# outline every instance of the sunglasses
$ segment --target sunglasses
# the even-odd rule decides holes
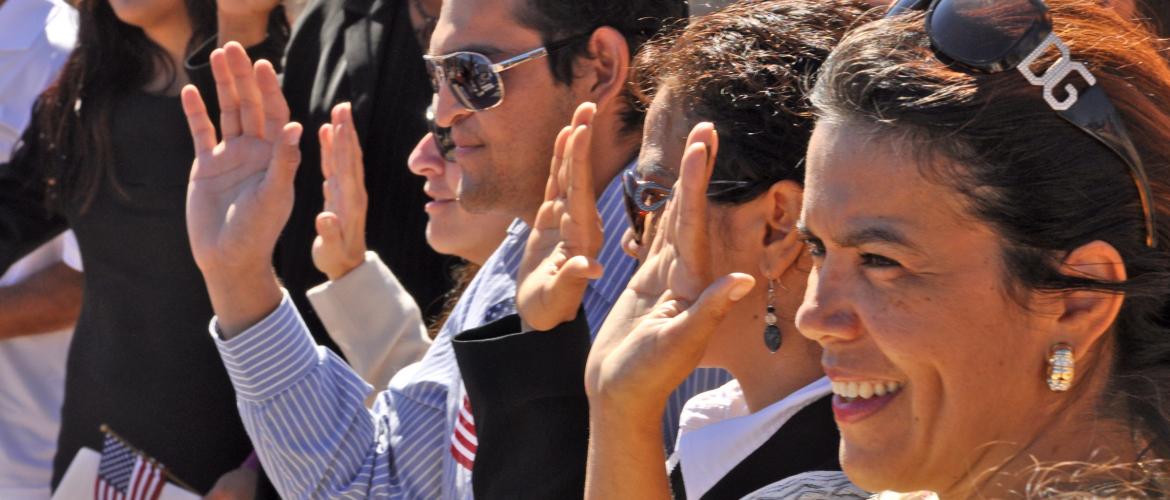
[[[1045,102],[1064,119],[1106,146],[1126,163],[1139,193],[1145,223],[1147,247],[1156,247],[1155,224],[1151,190],[1143,164],[1118,112],[1097,80],[1083,63],[1072,60],[1069,48],[1053,31],[1052,19],[1048,8],[1042,0],[900,0],[887,11],[886,18],[911,11],[926,11],[926,31],[931,40],[932,48],[941,61],[953,67],[964,67],[977,72],[996,73],[1017,69],[1032,85],[1042,87]],[[1031,68],[1038,59],[1053,48],[1058,49],[1062,57],[1041,75],[1036,75]],[[1089,84],[1088,90],[1080,91],[1070,83],[1060,88],[1067,95],[1062,99],[1057,98],[1053,91],[1074,72]]]
[[[437,147],[442,157],[448,162],[454,162],[455,158],[454,153],[455,145],[450,128],[438,126],[435,120],[434,104],[432,104],[426,110],[425,117],[429,130],[433,137]]]
[[[503,102],[505,91],[501,73],[527,62],[542,58],[554,51],[591,36],[593,33],[585,33],[566,38],[523,53],[495,64],[486,56],[477,52],[461,51],[439,56],[424,55],[423,59],[435,93],[444,82],[461,105],[471,111],[478,112],[493,109]]]
[[[635,243],[642,244],[644,233],[646,216],[661,209],[670,199],[673,195],[673,189],[651,181],[638,178],[634,170],[629,169],[622,172],[622,183],[626,213],[630,226],[633,230]],[[707,193],[708,198],[724,196],[735,191],[751,187],[752,183],[747,181],[728,181],[714,180],[709,182]]]

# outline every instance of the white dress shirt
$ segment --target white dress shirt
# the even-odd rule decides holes
[[[60,419],[60,408],[63,400],[65,363],[72,330],[22,337],[0,341],[0,498],[7,500],[47,499]],[[74,46],[77,32],[77,13],[61,0],[6,0],[0,8],[0,163],[8,160],[17,141],[30,120],[31,109],[36,98],[52,82]],[[77,270],[81,267],[77,244],[71,233],[66,233],[49,242],[13,265],[0,279],[0,286],[12,285],[30,274],[62,260]]]

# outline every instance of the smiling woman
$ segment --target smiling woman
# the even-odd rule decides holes
[[[1165,468],[1159,460],[1170,458],[1170,433],[1163,389],[1170,386],[1170,332],[1168,328],[1170,261],[1166,203],[1170,158],[1170,69],[1141,29],[1092,1],[1052,0],[1050,18],[1040,0],[997,1],[997,13],[966,10],[982,1],[940,0],[925,13],[907,12],[862,28],[846,38],[829,60],[812,97],[821,117],[810,145],[802,228],[815,263],[796,326],[824,348],[823,364],[834,385],[834,411],[842,434],[842,469],[861,487],[872,490],[934,490],[944,497],[1048,495],[1060,491],[1131,496],[1166,493]],[[1038,64],[1010,72],[1019,60],[977,70],[955,55],[976,45],[951,44],[955,31],[931,33],[930,25],[964,22],[993,36],[1005,36],[1006,14],[1027,20]],[[1083,61],[1096,78],[1065,78],[1070,90],[1049,93],[1030,82],[1029,74],[1070,68]],[[1044,38],[1050,28],[1069,48]],[[1126,127],[1136,155],[1126,151]],[[1119,118],[1109,116],[1110,100]]]

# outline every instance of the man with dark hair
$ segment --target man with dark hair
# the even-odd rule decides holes
[[[334,354],[317,349],[290,300],[273,277],[269,261],[278,231],[287,218],[299,125],[292,123],[266,64],[247,72],[248,58],[235,43],[211,57],[221,83],[236,92],[220,94],[246,124],[261,120],[267,124],[217,146],[196,92],[185,91],[184,101],[199,153],[189,190],[188,221],[194,253],[203,273],[217,315],[212,331],[237,390],[241,414],[265,467],[284,497],[384,496],[406,498],[470,498],[475,455],[474,403],[469,403],[451,345],[454,335],[515,312],[516,275],[529,231],[542,201],[556,134],[583,101],[595,103],[587,114],[593,137],[587,155],[605,234],[595,264],[579,270],[579,296],[551,298],[539,323],[556,323],[582,306],[584,318],[595,333],[632,273],[635,262],[621,254],[620,241],[625,228],[620,173],[634,161],[640,141],[641,112],[634,105],[627,84],[631,57],[638,45],[686,11],[681,0],[605,1],[450,0],[443,5],[426,60],[437,90],[436,122],[452,129],[453,155],[463,171],[458,201],[470,210],[512,214],[519,219],[467,289],[423,360],[398,372],[369,412],[362,403],[369,388]],[[688,396],[720,385],[729,378],[721,371],[703,371],[683,385],[667,413],[675,417]],[[348,105],[334,110],[332,134],[350,135],[353,123]],[[674,420],[669,420],[666,441],[673,441]],[[585,471],[559,471],[582,476]]]

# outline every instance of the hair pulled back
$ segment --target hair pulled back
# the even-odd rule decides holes
[[[737,3],[694,20],[686,29],[665,34],[648,43],[635,59],[633,80],[645,107],[663,86],[671,87],[672,106],[680,106],[693,121],[711,121],[721,135],[713,179],[751,181],[751,189],[734,191],[716,201],[741,202],[753,199],[782,179],[803,183],[802,161],[814,126],[807,90],[834,46],[869,8],[861,0],[772,0]]]
[[[921,155],[923,174],[949,184],[963,194],[972,214],[997,230],[1005,245],[1004,260],[1012,290],[1051,291],[1093,290],[1124,294],[1125,300],[1113,327],[1113,354],[1104,409],[1137,430],[1158,458],[1170,458],[1170,401],[1162,392],[1170,389],[1170,67],[1150,35],[1140,26],[1089,0],[1049,0],[1055,31],[1071,49],[1073,59],[1085,63],[1116,106],[1142,158],[1152,186],[1157,222],[1157,248],[1147,247],[1139,194],[1125,163],[1097,140],[1064,120],[1045,103],[1040,88],[1033,86],[1017,71],[981,75],[945,66],[932,51],[922,12],[874,22],[848,35],[828,62],[811,98],[821,120],[862,125],[880,136],[897,138]],[[1128,278],[1125,282],[1105,282],[1060,272],[1060,262],[1071,251],[1096,239],[1111,244],[1122,255]],[[1037,63],[1038,74],[1055,61],[1055,50]]]

